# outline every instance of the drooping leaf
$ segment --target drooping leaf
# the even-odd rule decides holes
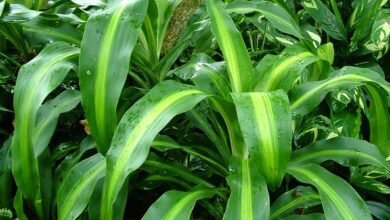
[[[227,180],[231,191],[224,216],[224,219],[250,220],[261,219],[268,219],[270,211],[270,202],[266,182],[258,170],[253,160],[251,159],[241,159],[234,157],[231,160],[230,169],[232,173],[227,178]]]
[[[309,82],[304,83],[298,86],[292,90],[291,99],[291,107],[293,114],[298,115],[303,115],[308,113],[320,103],[331,90],[338,88],[349,88],[358,86],[362,86],[368,83],[376,84],[381,87],[390,95],[390,83],[384,80],[383,76],[377,72],[367,68],[361,68],[348,66],[330,73],[330,78],[325,80]]]
[[[329,172],[321,166],[314,164],[299,165],[295,164],[288,167],[287,172],[295,177],[295,178],[304,183],[310,184],[316,187],[319,192],[326,219],[372,219],[369,211],[363,200],[359,195],[349,184],[339,177]]]
[[[237,111],[240,127],[246,144],[249,149],[251,157],[255,158],[260,171],[263,175],[266,181],[273,189],[277,187],[281,184],[288,161],[290,157],[292,140],[291,114],[287,94],[279,90],[275,92],[253,93],[233,93],[233,98]]]
[[[36,131],[37,123],[42,122],[38,120],[39,109],[42,103],[48,94],[58,86],[67,75],[74,65],[71,61],[77,57],[79,50],[65,43],[55,43],[42,50],[40,54],[20,69],[15,87],[14,104],[16,126],[13,141],[11,149],[12,153],[12,167],[15,180],[24,197],[33,200],[39,200],[41,190],[39,179],[40,176],[38,166],[38,150],[43,148],[35,145]],[[47,146],[43,146],[45,149]]]
[[[293,214],[294,210],[301,208],[306,208],[314,206],[321,204],[320,195],[310,187],[299,186],[286,192],[280,196],[272,203],[270,219],[278,219],[284,217],[288,215]]]
[[[48,101],[43,105],[39,107],[37,115],[37,125],[35,128],[33,140],[34,140],[35,154],[40,155],[41,153],[49,143],[52,136],[55,130],[59,116],[62,113],[70,111],[78,105],[80,101],[80,93],[76,90],[66,90],[53,99]]]
[[[112,219],[114,201],[115,201],[121,187],[129,173],[140,167],[145,160],[149,151],[150,145],[157,134],[174,116],[189,110],[206,97],[204,93],[192,87],[182,85],[173,81],[163,81],[151,90],[131,107],[125,114],[117,127],[110,149],[107,154],[107,172],[102,201],[101,218],[108,219]]]
[[[301,31],[299,25],[293,17],[282,7],[277,4],[271,2],[265,1],[260,2],[246,1],[232,1],[226,8],[228,12],[245,13],[258,12],[264,15],[264,17],[270,21],[276,29],[282,32],[290,34],[298,38],[302,38]]]
[[[366,165],[372,165],[384,168],[390,172],[390,166],[386,160],[385,160],[376,146],[367,142],[363,140],[359,140],[354,138],[342,137],[338,137],[326,140],[317,141],[304,147],[294,151],[291,156],[290,163],[297,163],[302,164],[313,163],[317,163],[319,164],[327,160],[333,160],[343,165],[349,166]]]
[[[252,90],[254,73],[250,58],[243,39],[235,24],[232,19],[219,3],[219,0],[206,0],[207,8],[210,15],[211,27],[213,33],[217,40],[226,61],[228,71],[231,85],[233,92],[247,92]]]
[[[148,1],[138,0],[126,0],[124,1],[111,1],[105,10],[94,14],[89,18],[86,26],[81,47],[79,73],[81,93],[81,101],[90,127],[91,133],[96,141],[99,152],[105,154],[109,147],[117,122],[116,110],[120,95],[129,70],[130,55],[137,41],[139,29],[143,21],[148,5]]]
[[[88,158],[75,165],[70,171],[61,184],[60,188],[58,192],[58,197],[56,202],[58,209],[58,220],[72,219],[76,219],[80,215],[87,205],[93,192],[95,184],[100,178],[104,177],[105,173],[106,164],[105,159],[101,154],[96,154]]]
[[[174,220],[178,219],[189,220],[193,209],[197,201],[201,199],[210,198],[216,194],[217,190],[215,189],[199,188],[201,189],[195,189],[188,192],[184,192],[173,190],[169,191],[165,193],[156,201],[150,206],[148,210],[143,217],[142,220],[153,220],[157,219],[166,220]]]
[[[278,89],[282,89],[287,92],[290,90],[294,83],[300,76],[305,67],[314,62],[318,60],[318,57],[308,51],[298,44],[286,48],[277,58],[264,58],[259,64],[256,68],[257,71],[256,84],[254,88],[255,91],[273,91]],[[272,64],[267,60],[271,60]]]

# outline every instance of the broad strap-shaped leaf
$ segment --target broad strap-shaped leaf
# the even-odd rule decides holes
[[[321,103],[322,100],[324,99],[328,92],[338,88],[348,88],[365,85],[365,84],[370,83],[375,84],[381,87],[390,95],[390,84],[379,73],[367,68],[361,68],[348,66],[330,73],[331,77],[325,80],[309,82],[304,83],[298,86],[292,90],[291,99],[291,107],[293,115],[304,115],[308,113]]]
[[[278,89],[282,89],[287,92],[290,90],[294,83],[300,76],[305,67],[318,60],[318,57],[313,54],[298,44],[294,44],[296,45],[291,46],[286,49],[276,58],[271,54],[272,58],[265,58],[269,55],[265,56],[256,68],[257,72],[256,80],[256,84],[254,88],[255,91],[273,91]]]
[[[61,184],[58,193],[58,197],[56,202],[58,209],[58,220],[72,219],[76,219],[83,211],[87,205],[93,192],[96,183],[100,178],[104,177],[106,169],[106,162],[104,157],[100,154],[96,154],[88,158],[75,165],[70,171]]]
[[[344,40],[344,42],[347,38],[347,33],[343,24],[336,17],[327,7],[327,6],[323,4],[321,0],[302,0],[302,4],[305,9],[305,10],[316,22],[320,24],[323,29],[333,38],[339,40]]]
[[[289,105],[288,98],[285,92],[279,90],[274,92],[252,93],[233,93],[233,98],[237,111],[238,119],[244,140],[250,151],[251,157],[255,157],[259,170],[263,175],[266,181],[272,189],[278,187],[281,183],[290,157],[292,140],[292,130],[291,121],[292,119]]]
[[[284,193],[276,199],[273,203],[271,207],[271,212],[270,219],[278,219],[285,216],[293,214],[296,209],[301,208],[306,208],[314,206],[321,204],[320,195],[310,187],[308,185],[307,187],[303,186],[299,186],[295,188]]]
[[[272,23],[275,28],[282,32],[290,34],[298,38],[302,38],[301,31],[298,23],[289,13],[286,9],[278,5],[278,4],[267,1],[260,2],[246,1],[234,1],[228,4],[226,8],[228,12],[245,13],[258,12],[264,15],[264,17]]]
[[[99,152],[105,154],[109,147],[117,122],[116,110],[120,95],[128,73],[131,53],[137,41],[139,30],[147,10],[148,1],[140,0],[124,0],[122,1],[114,0],[110,2],[105,10],[94,14],[90,17],[87,23],[81,47],[79,73],[81,93],[81,101],[90,127],[91,133],[96,141]]]
[[[79,50],[65,43],[55,43],[42,50],[39,55],[28,63],[22,66],[19,72],[15,88],[14,102],[15,116],[16,123],[15,128],[14,137],[11,149],[12,153],[12,167],[15,180],[19,188],[22,192],[25,198],[30,199],[38,199],[40,190],[38,165],[36,150],[38,146],[34,146],[37,131],[38,115],[39,109],[46,96],[60,84],[74,66],[70,61],[78,57]]]
[[[209,13],[211,22],[211,29],[221,49],[227,64],[231,86],[233,92],[248,92],[252,90],[254,73],[250,58],[243,39],[235,24],[229,14],[224,10],[220,4],[220,0],[207,0],[207,9]]]
[[[175,219],[189,220],[193,209],[197,201],[203,199],[212,197],[216,194],[217,190],[204,188],[205,189],[195,189],[188,192],[184,192],[173,190],[169,191],[165,193],[155,202],[151,205],[141,220],[153,220],[157,219],[166,220],[177,220]]]
[[[315,164],[301,165],[294,164],[288,167],[287,172],[292,175],[298,180],[304,183],[310,184],[316,187],[319,192],[326,219],[354,219],[359,220],[372,219],[369,211],[363,200],[355,190],[344,180],[340,177],[336,176],[320,166]]]
[[[386,160],[385,160],[376,146],[366,141],[353,138],[345,137],[337,137],[332,139],[317,141],[304,147],[294,151],[291,156],[290,163],[297,163],[302,164],[313,163],[317,163],[319,164],[327,160],[333,160],[343,165],[349,166],[364,165],[372,165],[384,168],[390,172],[390,166]]]
[[[370,127],[370,142],[374,144],[378,147],[382,154],[386,158],[390,158],[390,115],[388,110],[389,108],[388,95],[382,89],[375,86],[368,85],[365,87],[370,97],[370,105],[366,113],[369,121]]]
[[[106,219],[112,219],[113,210],[113,206],[120,189],[126,178],[131,172],[140,167],[147,157],[151,143],[160,130],[164,128],[169,121],[176,115],[189,110],[206,97],[204,93],[190,86],[186,86],[173,81],[164,81],[157,85],[138,101],[127,111],[118,125],[109,150],[107,154],[107,177],[105,183],[102,201],[101,218]]]
[[[230,167],[231,173],[227,178],[228,183],[231,191],[226,210],[224,215],[224,219],[228,220],[230,219],[243,220],[269,219],[270,207],[270,203],[268,191],[266,183],[264,179],[258,170],[255,163],[252,159],[241,159],[234,157],[232,157]]]
[[[75,90],[66,90],[53,99],[48,101],[43,105],[39,108],[37,118],[37,125],[34,132],[34,141],[35,151],[36,155],[40,155],[45,148],[49,143],[52,136],[55,130],[60,113],[61,114],[69,111],[75,108],[79,104],[80,100],[80,95],[79,91]]]

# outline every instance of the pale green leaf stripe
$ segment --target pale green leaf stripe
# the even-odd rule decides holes
[[[258,171],[255,164],[253,163],[252,159],[240,159],[236,157],[233,157],[230,162],[230,169],[233,172],[226,178],[231,191],[226,210],[223,219],[229,220],[231,219],[244,220],[269,219],[269,197],[266,182]]]
[[[154,220],[158,219],[163,220],[186,220],[190,219],[192,209],[193,209],[195,204],[198,200],[206,198],[210,198],[217,193],[217,189],[201,189],[195,190],[187,192],[182,192],[173,190],[165,193],[155,202],[151,206],[141,220]]]
[[[216,38],[224,56],[227,64],[231,85],[233,92],[246,92],[251,90],[253,85],[252,78],[254,77],[254,73],[250,58],[248,53],[243,39],[240,33],[234,23],[232,19],[222,7],[214,0],[207,0],[207,8],[210,15],[211,24],[211,28]]]
[[[97,154],[75,165],[65,178],[60,186],[57,203],[58,209],[58,219],[61,220],[76,219],[80,215],[87,205],[92,194],[95,185],[97,181],[105,175],[106,162],[101,154]]]
[[[271,91],[278,88],[275,87],[275,84],[278,84],[283,79],[282,76],[285,72],[291,65],[304,59],[314,57],[313,53],[307,52],[303,52],[295,55],[286,59],[279,63],[271,70],[269,74],[266,75],[269,77],[265,77],[265,81],[263,86],[261,89],[264,91]]]
[[[279,145],[277,137],[278,136],[276,127],[275,122],[275,117],[270,100],[269,95],[265,94],[258,93],[251,96],[252,106],[253,106],[255,119],[258,124],[257,128],[258,130],[260,144],[259,142],[258,146],[262,156],[262,168],[265,168],[263,171],[268,182],[273,183],[277,181],[276,178],[277,178],[274,174],[279,172],[279,151],[278,147]],[[268,170],[266,167],[268,166]]]
[[[291,152],[291,141],[292,131],[290,122],[291,118],[287,96],[281,89],[275,92],[237,93],[232,94],[234,102],[236,106],[240,127],[246,144],[250,151],[251,157],[255,157],[261,172],[268,183],[272,188],[276,187],[281,183]]]
[[[163,81],[151,90],[126,112],[117,128],[109,151],[107,154],[107,177],[105,182],[102,202],[101,219],[111,219],[113,210],[112,207],[121,187],[129,173],[140,167],[147,157],[150,145],[157,134],[175,115],[189,110],[206,97],[204,93],[189,86],[185,86],[173,81]]]
[[[305,176],[315,183],[317,187],[324,191],[324,192],[332,201],[335,206],[338,207],[340,213],[344,220],[345,219],[356,219],[353,214],[351,209],[349,209],[348,204],[344,202],[343,198],[340,197],[337,192],[332,189],[332,186],[328,185],[327,182],[313,172],[308,171],[310,170],[300,168],[298,167],[289,167],[290,170],[296,172],[300,173],[300,174]]]
[[[242,160],[241,168],[242,178],[242,184],[241,205],[241,210],[240,208],[241,214],[241,219],[254,219],[253,216],[253,212],[254,212],[252,204],[253,201],[252,196],[252,186],[250,169],[249,164],[249,160]]]

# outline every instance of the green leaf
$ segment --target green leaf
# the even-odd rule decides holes
[[[326,219],[357,219],[361,220],[368,219],[372,219],[369,211],[363,200],[355,190],[344,180],[339,177],[334,175],[318,165],[314,164],[300,165],[292,164],[288,167],[287,172],[292,175],[298,180],[304,183],[310,184],[316,187],[320,195]]]
[[[217,153],[215,156],[211,150],[205,147],[198,146],[194,147],[182,146],[178,144],[173,140],[170,138],[166,136],[159,136],[153,141],[152,146],[153,148],[162,152],[169,150],[175,149],[179,149],[195,157],[199,157],[217,170],[221,176],[225,177],[228,173],[227,169],[222,165],[223,163],[219,162],[222,160]],[[216,158],[214,157],[218,157],[218,159]]]
[[[37,151],[42,148],[35,145],[37,136],[36,135],[38,123],[43,121],[38,121],[38,117],[39,109],[46,96],[60,84],[74,66],[70,61],[78,56],[79,50],[65,43],[56,43],[48,46],[40,52],[40,54],[28,63],[22,66],[19,72],[15,88],[14,102],[15,116],[16,123],[13,141],[11,149],[12,153],[12,167],[15,180],[19,188],[22,192],[25,198],[33,200],[39,200],[40,186],[39,179],[38,162],[37,157],[39,156]]]
[[[271,207],[271,214],[270,219],[278,219],[294,213],[295,210],[299,208],[306,208],[314,206],[321,204],[320,195],[310,187],[299,186],[295,188],[284,193],[276,199],[273,203]]]
[[[265,219],[269,219],[270,207],[269,209],[270,203],[266,182],[258,170],[252,159],[241,159],[234,157],[231,160],[230,169],[232,173],[227,178],[227,179],[231,192],[227,205],[227,207],[224,215],[224,219],[246,220]]]
[[[288,98],[285,92],[279,90],[275,92],[253,93],[233,93],[233,98],[237,111],[240,127],[246,144],[250,151],[251,157],[255,157],[259,170],[263,175],[267,183],[274,189],[280,185],[284,176],[288,161],[290,157],[292,140],[291,111],[290,113]]]
[[[106,219],[112,219],[113,210],[112,207],[122,185],[129,174],[136,169],[140,167],[145,160],[149,151],[149,148],[153,140],[160,130],[164,128],[169,121],[176,115],[189,110],[206,97],[204,93],[190,86],[182,85],[173,81],[163,81],[152,89],[127,111],[120,122],[113,138],[110,149],[107,154],[107,175],[105,183],[102,201],[101,218]]]
[[[100,178],[104,177],[105,173],[106,164],[105,159],[101,154],[96,154],[82,161],[74,166],[70,171],[63,181],[58,192],[58,197],[56,202],[58,207],[58,220],[72,219],[76,219],[83,211],[87,205],[93,192],[96,183]]]
[[[264,15],[264,17],[272,23],[274,27],[280,31],[285,33],[290,34],[298,38],[302,38],[301,31],[299,25],[294,18],[290,15],[288,11],[282,7],[277,4],[271,2],[265,1],[261,2],[243,1],[234,1],[229,3],[226,9],[228,12],[245,13],[258,12]]]
[[[33,37],[39,40],[43,40],[45,42],[62,41],[79,46],[80,46],[82,37],[82,32],[68,23],[62,20],[58,17],[53,18],[42,16],[38,16],[26,22],[20,24],[28,34],[33,34]]]
[[[290,163],[297,163],[302,164],[313,163],[317,163],[319,164],[327,160],[333,160],[337,162],[342,165],[348,166],[367,165],[372,165],[380,167],[385,168],[390,172],[390,166],[383,157],[380,152],[376,146],[365,141],[353,138],[343,137],[337,137],[332,139],[317,141],[304,147],[294,151],[291,156]]]
[[[325,97],[327,93],[335,89],[340,88],[348,88],[360,86],[370,83],[375,84],[381,87],[390,95],[390,83],[384,80],[383,76],[379,73],[367,68],[360,68],[356,67],[346,66],[339,70],[330,73],[330,78],[320,81],[307,82],[300,85],[293,89],[290,100],[291,100],[291,108],[294,115],[303,115],[308,113],[316,107]]]
[[[287,92],[291,89],[294,83],[300,76],[305,67],[318,60],[318,57],[313,54],[298,44],[294,44],[296,45],[291,46],[284,50],[281,54],[276,57],[272,55],[272,58],[263,58],[263,59],[256,68],[258,76],[257,75],[256,84],[254,90],[259,92],[264,91],[273,91],[278,89],[282,89]]]
[[[169,176],[175,177],[178,181],[179,182],[183,182],[179,180],[182,179],[192,184],[193,185],[203,185],[207,187],[212,188],[215,186],[192,172],[186,167],[180,164],[172,162],[168,162],[160,158],[156,155],[152,153],[150,153],[147,159],[142,166],[142,169],[148,172],[153,173],[160,173],[165,176],[169,173]]]
[[[194,189],[188,192],[184,192],[173,190],[169,191],[165,193],[156,201],[151,205],[141,220],[153,220],[157,219],[166,220],[177,220],[175,219],[189,220],[193,209],[197,201],[203,199],[212,197],[216,194],[217,190],[215,189],[204,189]]]
[[[386,158],[390,157],[390,115],[388,110],[389,108],[389,103],[387,98],[388,96],[382,89],[375,86],[368,85],[365,87],[370,97],[370,105],[366,113],[369,121],[370,127],[370,142],[374,144],[378,147],[382,154]]]
[[[117,122],[116,107],[129,70],[129,65],[131,53],[137,41],[139,29],[143,21],[148,5],[148,1],[138,0],[126,1],[111,1],[105,10],[94,14],[89,18],[86,26],[81,47],[79,73],[81,93],[81,101],[90,127],[91,133],[96,141],[99,152],[105,154],[109,147]]]
[[[225,99],[230,100],[231,98],[230,94],[231,90],[228,81],[222,73],[225,71],[223,63],[217,63],[205,54],[197,54],[184,65],[171,71],[170,74],[174,74],[184,80],[191,80],[195,85],[203,90],[208,92],[219,96]]]
[[[369,34],[381,7],[382,0],[375,0],[367,1],[359,0],[357,6],[350,17],[349,22],[349,29],[355,29],[354,33],[351,40],[351,51],[355,50],[358,42],[362,40],[369,35]]]
[[[66,90],[53,99],[48,101],[38,109],[37,118],[37,125],[35,128],[33,140],[34,140],[35,151],[36,155],[40,155],[49,143],[52,136],[55,130],[59,116],[62,113],[70,111],[78,105],[80,101],[80,93],[75,90]]]
[[[343,24],[336,17],[327,7],[327,6],[323,4],[321,0],[302,0],[302,4],[305,10],[316,22],[320,24],[323,29],[333,38],[337,40],[342,40],[346,41],[347,39],[347,33]]]
[[[370,38],[364,45],[364,47],[368,50],[372,52],[377,52],[378,54],[376,56],[377,59],[381,58],[386,54],[389,49],[390,29],[390,10],[388,9],[382,9],[377,16],[374,23],[372,27]]]
[[[10,145],[11,147],[12,136],[10,136],[4,143],[2,147],[0,149],[0,186],[1,184],[0,191],[0,207],[6,208],[10,208],[12,207],[13,187],[13,181],[11,159],[11,152]]]
[[[23,195],[21,191],[19,190],[17,190],[14,200],[14,201],[13,205],[16,212],[17,218],[21,220],[27,220],[27,217],[24,212],[24,208]]]
[[[233,92],[246,92],[251,91],[253,85],[252,78],[254,77],[254,73],[250,58],[243,39],[235,24],[232,19],[219,3],[221,1],[211,0],[207,0],[207,9],[210,14],[211,26],[212,31],[217,40],[226,61],[231,85]]]
[[[377,219],[381,220],[385,220],[390,219],[390,208],[389,206],[382,203],[377,202],[373,201],[367,201],[366,203],[368,207],[370,210],[371,214],[377,218]]]

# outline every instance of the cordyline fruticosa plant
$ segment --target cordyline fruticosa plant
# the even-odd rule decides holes
[[[0,217],[24,219],[222,219],[389,219],[390,189],[386,184],[390,171],[390,126],[389,103],[390,85],[387,81],[389,65],[390,9],[387,0],[322,1],[318,0],[231,1],[209,0],[100,0],[22,1],[0,1],[0,95],[1,144],[0,153]],[[86,135],[77,121],[81,119],[86,131]]]

